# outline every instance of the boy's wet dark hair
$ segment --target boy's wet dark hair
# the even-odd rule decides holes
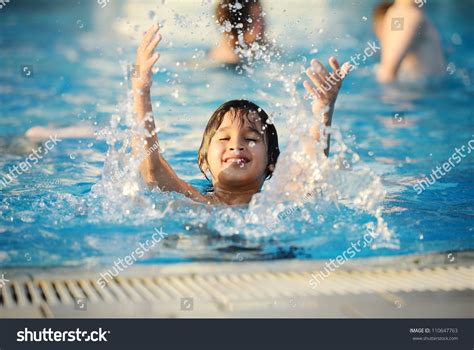
[[[250,115],[255,113],[263,126],[261,131],[264,136],[264,141],[267,147],[267,154],[268,162],[267,166],[271,164],[275,165],[280,152],[278,144],[278,136],[275,126],[270,122],[269,117],[265,111],[255,104],[249,101],[241,99],[242,100],[232,100],[223,104],[212,114],[204,131],[203,138],[198,153],[198,163],[201,171],[207,179],[207,177],[203,169],[203,164],[207,161],[208,149],[212,138],[220,126],[227,112],[232,111],[232,118],[239,118],[240,125],[244,125],[244,118],[248,121],[251,126],[257,129],[256,120],[251,120]],[[272,172],[267,168],[266,175],[266,179],[271,178]]]
[[[226,20],[230,25],[230,33],[234,39],[234,44],[238,41],[240,33],[242,36],[252,31],[257,23],[255,22],[263,21],[263,17],[260,15],[256,15],[256,10],[260,13],[263,11],[259,0],[220,0],[217,4],[215,14],[218,23],[222,26],[226,27]],[[264,42],[263,32],[261,35],[257,35],[256,42]]]

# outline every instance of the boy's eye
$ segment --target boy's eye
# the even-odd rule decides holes
[[[224,138],[219,138],[219,141],[227,141],[231,139],[228,137],[222,137]]]
[[[257,142],[257,139],[249,138],[244,139],[249,142]]]

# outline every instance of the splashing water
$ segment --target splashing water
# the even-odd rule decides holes
[[[281,106],[291,113],[286,126],[292,136],[280,156],[272,179],[266,182],[262,192],[255,195],[248,207],[210,207],[192,202],[177,193],[147,192],[138,170],[143,154],[133,155],[131,147],[132,134],[144,136],[143,126],[137,124],[133,115],[133,98],[129,92],[127,98],[118,110],[120,114],[112,117],[104,137],[109,147],[101,180],[94,185],[87,201],[90,220],[101,218],[122,222],[131,221],[138,223],[172,217],[174,222],[178,224],[177,235],[191,236],[199,232],[212,236],[237,237],[246,242],[260,242],[269,240],[290,239],[297,236],[316,236],[347,235],[360,238],[372,226],[379,236],[372,246],[397,248],[397,242],[382,218],[383,202],[386,194],[379,177],[360,161],[359,156],[347,146],[337,128],[321,128],[323,134],[332,135],[331,158],[324,156],[324,142],[317,142],[306,132],[314,123],[315,117],[305,111],[305,101],[301,101],[296,86],[305,67],[286,66],[277,62],[282,55],[280,51],[264,45],[242,43],[239,53],[245,62],[243,66],[250,79],[254,79],[255,67],[264,62],[269,68],[266,74],[274,84],[282,84],[289,97],[286,102],[281,101]],[[186,230],[181,229],[185,222]]]
[[[446,120],[428,111],[415,100],[409,100],[411,111],[397,105],[391,110],[382,102],[374,102],[375,111],[362,102],[380,94],[392,102],[400,92],[390,90],[382,93],[372,86],[376,83],[366,77],[373,73],[361,66],[351,81],[342,88],[334,116],[334,127],[322,128],[322,134],[331,135],[330,158],[323,156],[324,143],[318,143],[306,133],[318,117],[309,112],[310,101],[303,98],[301,77],[310,60],[310,45],[296,49],[275,40],[246,44],[241,36],[236,51],[242,60],[235,70],[193,66],[186,60],[206,61],[206,44],[186,46],[171,34],[163,45],[163,59],[155,72],[154,105],[165,157],[184,179],[204,191],[205,185],[195,165],[195,150],[207,118],[221,102],[221,98],[250,98],[266,109],[281,136],[281,154],[273,176],[246,207],[209,206],[193,202],[179,194],[150,190],[145,186],[138,169],[144,153],[132,153],[132,135],[144,136],[144,132],[133,116],[132,95],[124,89],[122,98],[116,98],[119,88],[107,95],[95,78],[87,82],[87,95],[104,92],[108,107],[91,102],[77,90],[64,97],[64,114],[74,103],[80,123],[90,119],[88,115],[102,113],[101,126],[106,115],[108,125],[97,133],[98,141],[66,141],[37,167],[14,181],[0,196],[0,242],[4,250],[0,252],[0,262],[16,264],[92,264],[104,258],[122,255],[156,227],[162,227],[170,235],[145,263],[207,259],[235,261],[292,257],[319,258],[337,254],[348,241],[360,239],[370,228],[379,234],[367,255],[398,254],[398,237],[403,243],[400,254],[431,250],[453,249],[469,246],[469,240],[460,236],[472,237],[472,229],[464,224],[473,208],[462,193],[469,193],[469,179],[464,179],[462,174],[469,174],[470,159],[463,160],[461,171],[451,173],[420,199],[413,195],[412,185],[422,173],[431,170],[432,162],[443,162],[453,147],[462,145],[464,134],[470,125],[460,120],[450,121],[455,132],[430,133],[427,120],[435,119],[440,126]],[[450,99],[459,102],[448,105],[468,120],[469,114],[460,107],[471,88],[467,71],[469,64],[453,58],[446,69],[457,85],[451,85]],[[4,172],[27,156],[30,149],[38,147],[23,143],[14,147],[2,136]],[[71,79],[94,76],[98,58],[95,52],[85,50],[79,53],[90,60],[70,62],[81,68]],[[79,26],[93,30],[85,16],[79,13],[71,23],[79,39],[89,40]],[[338,57],[348,57],[352,52],[317,42],[321,60],[339,50]],[[343,130],[368,135],[360,147],[337,128],[338,123]],[[427,96],[447,117],[449,109],[446,102]],[[398,114],[398,128],[380,127],[385,112],[390,124]],[[107,83],[114,87],[122,78],[110,70]],[[453,200],[441,208],[438,204],[441,194]],[[181,29],[181,16],[176,24],[172,15],[167,23]],[[46,82],[39,76],[30,82],[37,87]],[[30,93],[6,82],[10,89],[24,92],[22,99]],[[399,137],[402,145],[384,145]],[[124,68],[123,88],[130,84]],[[101,62],[108,66],[116,57],[108,57]],[[353,81],[365,90],[354,93]],[[441,216],[440,224],[431,229],[430,224]],[[351,117],[345,121],[339,107]],[[56,50],[53,46],[43,52],[48,55]],[[373,120],[362,120],[365,114],[374,116]],[[424,135],[421,141],[415,141],[414,135]],[[52,66],[64,61],[61,55]],[[20,244],[19,240],[31,242],[28,246]],[[355,111],[354,105],[361,106],[362,111]],[[75,72],[73,65],[64,70]],[[429,152],[423,153],[427,145],[431,147]],[[128,49],[124,44],[123,58]],[[34,109],[25,109],[31,115]]]

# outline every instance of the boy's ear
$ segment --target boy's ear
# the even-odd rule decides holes
[[[209,167],[206,161],[204,161],[201,166],[202,170],[205,172],[209,170]]]

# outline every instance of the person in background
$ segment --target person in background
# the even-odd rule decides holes
[[[420,4],[417,0],[396,0],[392,2],[383,2],[376,6],[373,13],[373,29],[380,42],[381,50],[381,61],[377,73],[377,77],[380,82],[387,83],[395,80],[406,81],[425,81],[429,79],[442,77],[445,73],[446,64],[438,32],[422,10]]]
[[[240,0],[240,2],[235,0],[220,0],[217,5],[215,11],[216,22],[218,23],[223,31],[217,46],[209,51],[209,57],[213,60],[219,63],[230,64],[236,64],[240,62],[240,58],[235,49],[250,46],[254,42],[261,44],[265,43],[265,23],[263,10],[259,0]]]

